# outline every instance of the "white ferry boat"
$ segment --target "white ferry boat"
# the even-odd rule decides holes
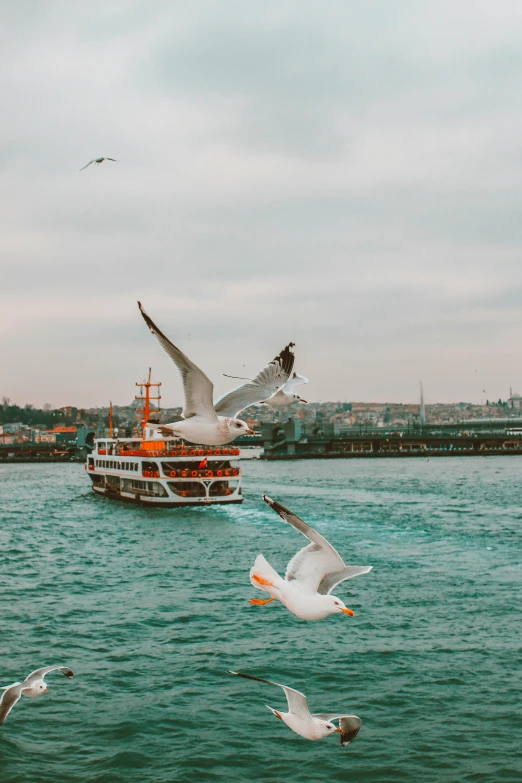
[[[144,413],[141,436],[130,438],[112,438],[112,415],[110,415],[110,436],[96,439],[93,450],[87,459],[86,467],[94,492],[111,498],[151,506],[178,507],[184,505],[201,505],[220,503],[242,503],[241,487],[240,449],[232,446],[217,447],[189,444],[174,438],[158,438],[153,427],[147,426],[159,414],[159,407],[153,409],[150,404],[151,400],[159,400],[161,396],[150,397],[150,388],[161,384],[150,383],[150,370],[148,381],[138,385],[146,389],[146,394],[137,398],[144,401],[144,407],[136,412]]]

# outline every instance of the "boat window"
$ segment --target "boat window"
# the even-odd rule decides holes
[[[182,497],[206,497],[206,492],[205,487],[202,483],[187,481],[181,482],[168,482],[168,485],[173,493]]]

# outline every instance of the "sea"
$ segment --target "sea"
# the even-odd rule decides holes
[[[0,465],[0,683],[7,686],[43,664],[66,664],[75,672],[72,681],[55,672],[47,677],[49,692],[39,699],[21,699],[0,730],[0,783],[331,783],[477,783],[513,783],[522,780],[521,641],[522,457],[244,461],[244,504],[181,509],[146,509],[95,496],[82,464]],[[251,587],[247,573],[259,552],[283,575],[288,560],[306,541],[262,502],[263,492],[280,501],[324,534],[349,564],[373,565],[373,571],[336,587],[335,593],[356,613],[314,622],[300,621],[278,603],[252,607],[248,599],[265,595]],[[286,708],[282,690],[229,675],[229,668],[284,683],[306,693],[311,712],[355,713],[363,720],[361,732],[345,749],[336,734],[316,743],[298,737],[265,707]]]

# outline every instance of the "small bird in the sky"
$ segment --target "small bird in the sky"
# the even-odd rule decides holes
[[[47,666],[36,670],[29,674],[23,683],[16,682],[9,686],[3,686],[4,692],[0,701],[0,725],[3,724],[12,709],[20,699],[22,695],[31,698],[36,698],[41,696],[48,691],[44,679],[46,675],[56,670],[60,672],[70,679],[73,677],[73,673],[69,668],[62,666]]]
[[[109,161],[118,162],[117,160],[109,157],[99,157],[101,158],[91,160],[90,162],[80,169],[80,171],[81,171],[93,164],[98,165],[102,164],[103,162],[107,160]]]

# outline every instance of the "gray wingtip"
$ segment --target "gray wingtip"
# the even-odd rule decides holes
[[[346,732],[341,733],[340,737],[342,746],[345,747],[351,743],[355,738],[359,732],[362,726],[362,720],[356,716],[352,716],[357,719],[358,723],[355,727]]]
[[[290,515],[294,513],[277,501],[265,495],[262,496],[264,500],[281,518],[285,519],[285,514]]]
[[[238,673],[234,671],[230,670],[227,670],[227,671],[229,674],[238,676]]]
[[[64,668],[63,670],[62,668],[62,673],[68,678],[70,679],[74,677],[74,674],[72,670],[68,668]]]

